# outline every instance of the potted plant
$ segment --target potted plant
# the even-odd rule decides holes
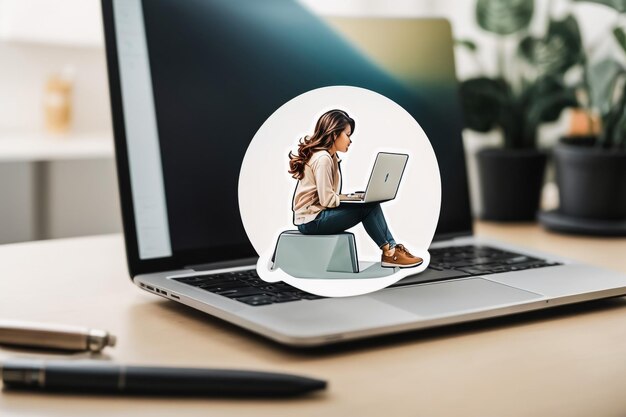
[[[571,15],[549,19],[542,37],[534,37],[528,29],[535,10],[534,0],[476,0],[476,21],[481,28],[496,37],[497,74],[493,76],[483,75],[465,80],[461,84],[461,98],[468,129],[480,132],[487,132],[499,127],[503,136],[503,147],[482,150],[477,154],[482,206],[481,218],[505,221],[535,219],[538,207],[548,153],[537,148],[537,130],[542,123],[557,120],[564,108],[578,106],[575,86],[566,84],[564,74],[574,66],[581,65],[583,56],[581,38],[577,22]],[[473,41],[463,40],[458,43],[471,51],[475,51],[479,48]]]
[[[554,148],[554,156],[560,204],[558,210],[540,214],[540,222],[552,230],[599,235],[617,235],[626,236],[626,35],[619,23],[626,9],[626,0],[598,0],[594,2],[615,8],[617,24],[611,28],[611,36],[603,37],[614,46],[604,58],[596,60],[585,65],[585,104],[590,114],[595,113],[600,116],[601,125],[597,132],[591,131],[584,137],[566,137]],[[593,124],[589,122],[588,127],[593,128]]]

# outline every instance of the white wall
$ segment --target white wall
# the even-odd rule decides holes
[[[0,141],[5,137],[44,135],[44,113],[43,108],[44,90],[48,77],[71,65],[74,71],[72,134],[84,132],[111,132],[111,125],[105,55],[102,39],[98,0],[0,0]],[[113,158],[78,161],[58,161],[47,163],[0,163],[0,243],[49,238],[116,232],[121,230],[119,207]]]
[[[100,19],[100,0],[0,0],[0,39],[12,41],[66,44],[89,46],[98,46],[102,44],[102,23]]]
[[[73,98],[73,130],[78,131],[110,131],[110,116],[104,51],[102,47],[91,48],[12,42],[0,42],[0,92],[0,140],[4,132],[25,131],[29,132],[43,130],[43,95],[46,81],[49,76],[69,65],[75,69],[75,76]]]

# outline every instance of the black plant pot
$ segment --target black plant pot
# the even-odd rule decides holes
[[[584,219],[626,221],[626,151],[605,149],[589,146],[568,144],[565,139],[554,148],[554,158],[560,203],[559,212],[564,215]]]
[[[483,206],[482,218],[487,220],[506,221],[527,221],[534,220],[537,214],[547,158],[546,153],[533,149],[518,150],[502,149],[485,149],[477,154]]]

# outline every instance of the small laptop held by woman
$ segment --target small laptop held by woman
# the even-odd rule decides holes
[[[358,192],[340,195],[340,201],[348,203],[358,203],[381,202],[392,200],[396,197],[403,174],[405,168],[409,157],[407,154],[402,154],[379,152],[371,172],[367,187],[364,192]]]

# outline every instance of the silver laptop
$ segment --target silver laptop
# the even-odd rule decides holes
[[[358,203],[381,202],[392,200],[396,197],[407,161],[409,156],[405,154],[383,152],[379,152],[377,156],[365,191],[346,194],[340,194],[340,201],[348,203]]]
[[[288,0],[245,1],[219,0],[198,2],[171,0],[102,0],[117,164],[128,266],[132,282],[147,292],[197,309],[277,341],[294,346],[311,346],[494,317],[626,294],[626,276],[551,255],[473,237],[461,132],[463,127],[455,73],[451,29],[446,20],[328,17]],[[285,102],[306,91],[329,85],[356,85],[384,94],[412,114],[428,135],[439,162],[442,186],[442,206],[429,269],[370,295],[345,298],[321,298],[281,283],[270,285],[256,277],[256,254],[247,238],[239,215],[237,193],[239,168],[249,142],[266,118]]]

